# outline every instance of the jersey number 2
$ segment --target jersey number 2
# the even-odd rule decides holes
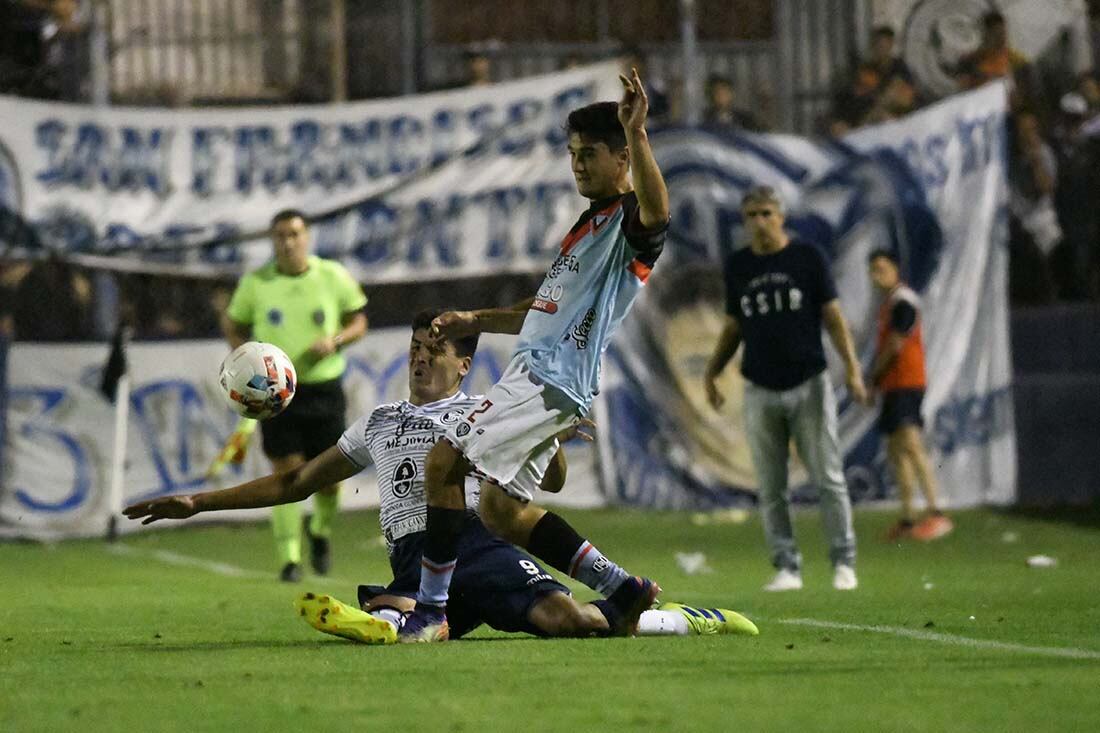
[[[487,412],[492,407],[493,403],[489,400],[484,400],[478,408],[470,413],[470,415],[466,418],[468,422],[473,423],[475,422],[475,416]]]

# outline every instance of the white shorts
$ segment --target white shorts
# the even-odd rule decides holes
[[[542,482],[546,469],[559,447],[557,435],[579,421],[579,407],[558,389],[543,383],[531,373],[523,356],[518,355],[513,358],[498,382],[490,388],[480,403],[468,409],[461,420],[448,430],[445,437],[467,460],[481,476],[498,484],[510,495],[522,501],[531,501]]]

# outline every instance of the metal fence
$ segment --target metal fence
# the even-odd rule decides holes
[[[309,9],[305,0],[100,0],[98,21],[106,25],[110,94],[115,100],[169,104],[202,101],[285,99],[300,85],[303,75],[303,57],[307,40],[305,16]]]
[[[438,0],[378,0],[367,3],[342,0],[97,0],[107,27],[110,93],[114,100],[161,103],[268,101],[318,101],[342,98],[348,87],[348,56],[353,92],[372,95],[407,93],[455,85],[463,80],[466,54],[487,44],[436,43],[431,23],[446,22]],[[641,43],[636,47],[646,58],[648,77],[667,89],[676,119],[698,119],[703,81],[712,73],[731,79],[741,103],[777,129],[808,133],[828,107],[833,81],[848,69],[870,31],[870,0],[772,0],[773,38],[747,41],[695,40],[711,19],[696,16],[696,0],[667,0],[679,10],[681,40]],[[551,71],[573,62],[611,57],[625,51],[608,20],[607,0],[594,0],[592,7],[598,29],[592,42],[491,42],[495,79],[506,80]]]

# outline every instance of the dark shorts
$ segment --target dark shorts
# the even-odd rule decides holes
[[[291,403],[284,412],[273,418],[260,422],[264,454],[270,458],[281,458],[295,454],[302,454],[308,461],[335,445],[345,430],[346,400],[340,379],[314,384],[299,384]]]
[[[527,618],[529,610],[540,598],[555,591],[569,594],[569,590],[550,575],[534,559],[507,543],[492,535],[476,517],[471,515],[460,536],[456,569],[452,581],[447,609],[451,638],[459,638],[484,623],[497,630],[505,632],[523,632],[538,636],[544,635]],[[419,585],[424,532],[398,539],[390,560],[395,579],[384,589],[360,585],[360,601],[379,592],[415,598]]]
[[[886,435],[891,434],[903,426],[908,425],[923,427],[923,420],[921,414],[921,407],[924,395],[924,389],[899,389],[884,392],[881,412],[878,421],[879,430]]]

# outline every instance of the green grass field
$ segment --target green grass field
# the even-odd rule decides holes
[[[738,608],[758,622],[760,637],[543,640],[479,631],[472,639],[437,645],[366,647],[316,633],[294,615],[291,601],[297,592],[317,589],[354,602],[354,581],[388,579],[374,513],[346,514],[337,526],[335,578],[309,578],[298,588],[277,583],[267,526],[213,526],[178,529],[125,539],[120,550],[98,541],[0,545],[0,582],[5,591],[0,611],[0,731],[313,730],[551,731],[966,730],[981,731],[1100,730],[1100,524],[1088,517],[1069,521],[987,511],[959,513],[957,533],[935,544],[888,545],[878,540],[893,516],[879,512],[858,513],[861,588],[852,594],[833,591],[816,513],[801,513],[797,525],[806,558],[806,590],[773,596],[758,590],[768,576],[759,524],[694,526],[685,514],[606,511],[565,513],[611,557],[662,582],[665,599]],[[705,551],[713,573],[687,576],[675,565],[675,551]],[[1040,552],[1059,559],[1055,568],[1029,569],[1024,559]]]

